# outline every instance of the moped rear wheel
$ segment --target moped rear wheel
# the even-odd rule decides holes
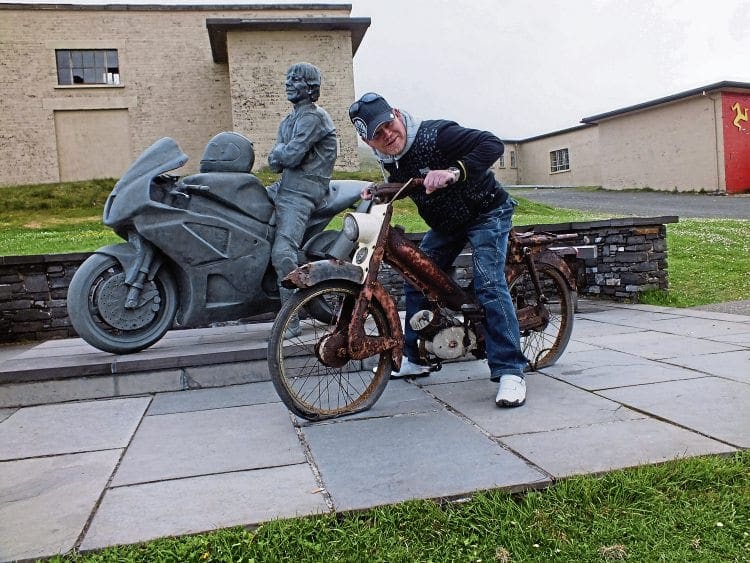
[[[548,302],[540,303],[530,273],[526,269],[508,281],[509,289],[518,314],[521,327],[521,345],[523,353],[529,361],[530,367],[535,370],[554,364],[564,352],[571,335],[573,324],[573,306],[571,292],[562,274],[552,266],[537,263],[536,267],[543,292]],[[524,321],[529,313],[529,323]]]
[[[335,332],[339,317],[347,321],[337,326],[347,326],[356,299],[360,291],[360,286],[340,281],[330,281],[296,292],[283,306],[273,325],[268,350],[268,361],[271,378],[278,395],[291,412],[308,420],[320,420],[350,414],[368,409],[378,400],[389,380],[392,366],[391,356],[387,351],[363,360],[351,360],[346,353],[347,335]],[[326,323],[311,317],[300,319],[301,334],[286,340],[284,335],[293,319],[313,300],[324,300],[333,312],[333,317]],[[390,337],[391,331],[385,312],[377,302],[372,301],[365,324],[367,335]]]

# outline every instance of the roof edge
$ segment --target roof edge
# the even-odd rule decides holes
[[[259,18],[255,19],[239,18],[207,18],[206,22],[214,63],[228,63],[228,57],[226,35],[228,31],[278,31],[301,30],[321,30],[325,31],[338,30],[345,30],[351,32],[352,56],[354,56],[365,34],[371,23],[371,19],[367,17],[310,17],[306,18]]]
[[[591,116],[582,118],[580,123],[589,124],[594,124],[602,120],[628,113],[691,97],[717,91],[731,88],[750,89],[750,83],[731,81],[721,81],[715,83],[695,88],[667,96],[633,105]]]
[[[276,11],[289,10],[352,10],[352,4],[348,3],[290,4],[271,4],[267,3],[261,4],[188,4],[182,5],[170,4],[67,4],[49,2],[51,3],[0,3],[0,10],[20,9],[39,10],[73,10],[88,11],[92,10],[117,11],[227,11],[268,10]]]

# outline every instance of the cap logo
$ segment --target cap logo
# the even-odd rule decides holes
[[[357,131],[361,137],[366,138],[367,136],[367,125],[363,119],[357,116],[352,122]]]

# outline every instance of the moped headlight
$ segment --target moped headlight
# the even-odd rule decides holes
[[[356,220],[352,214],[346,214],[343,219],[343,232],[346,237],[351,241],[357,241],[359,237],[359,228]]]

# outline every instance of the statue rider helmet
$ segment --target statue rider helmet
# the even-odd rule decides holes
[[[253,167],[255,155],[252,141],[237,132],[224,131],[214,136],[207,144],[200,162],[200,172],[233,172],[250,173]]]

